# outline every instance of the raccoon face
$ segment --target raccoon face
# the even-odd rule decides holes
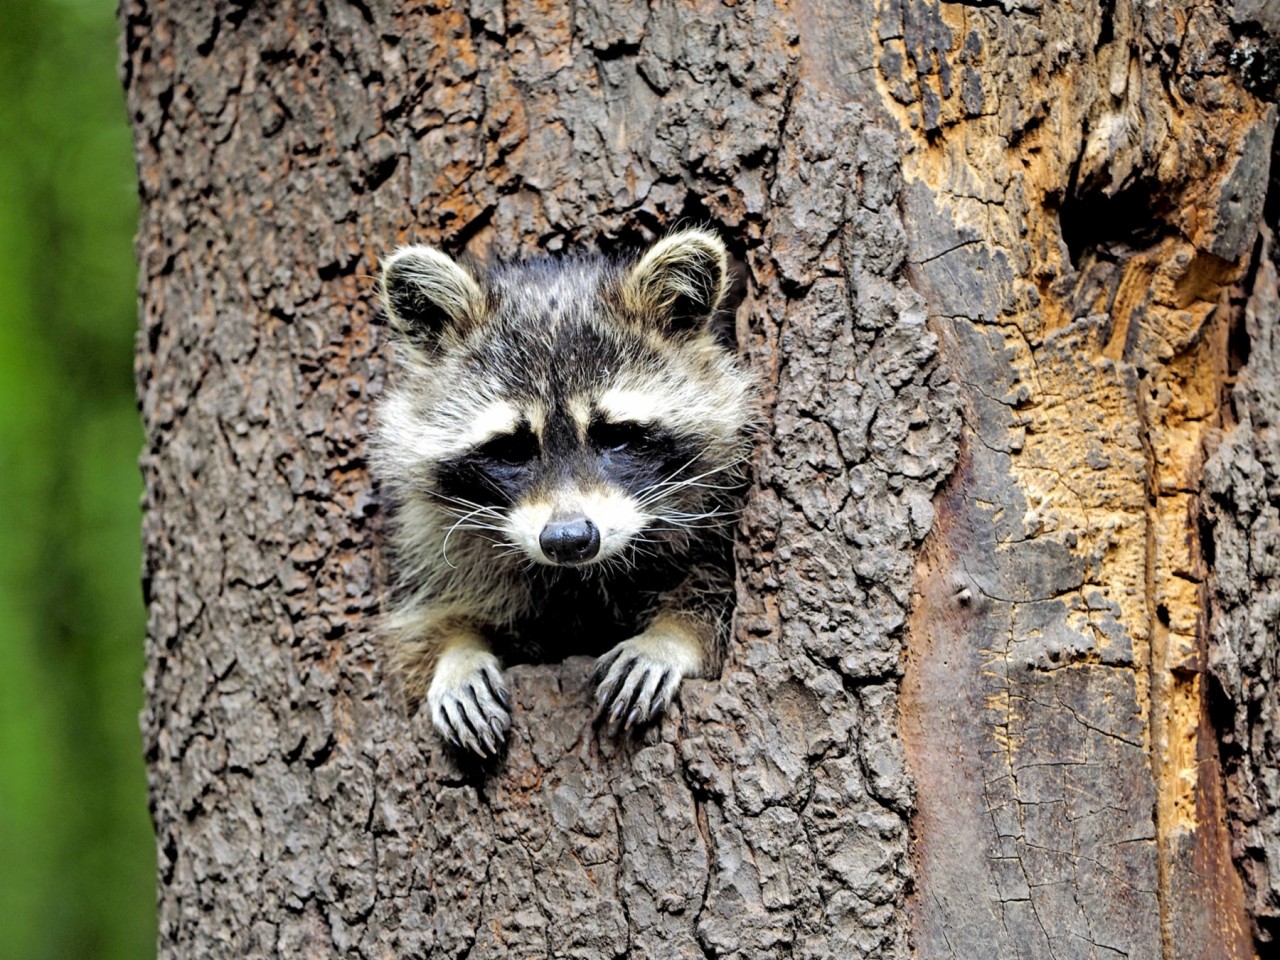
[[[479,276],[431,248],[413,247],[396,252],[383,270],[384,298],[405,362],[404,385],[390,396],[383,411],[383,459],[407,495],[438,514],[445,539],[470,538],[497,548],[468,554],[561,566],[581,566],[684,550],[697,531],[725,520],[717,494],[733,486],[733,472],[744,456],[743,428],[749,419],[749,383],[731,355],[706,329],[727,288],[724,246],[711,234],[693,229],[668,236],[632,264],[587,258],[508,263]]]
[[[587,393],[558,404],[521,409],[501,400],[494,408],[507,420],[490,438],[439,465],[435,473],[441,494],[457,502],[472,504],[498,520],[503,536],[536,563],[583,565],[616,557],[648,530],[651,542],[669,542],[689,507],[685,502],[672,518],[672,496],[663,496],[684,468],[699,461],[699,437],[676,433],[652,420],[635,418],[637,411],[611,408],[608,390],[596,398]]]

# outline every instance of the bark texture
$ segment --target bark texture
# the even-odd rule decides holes
[[[1232,855],[1243,873],[1246,895],[1259,939],[1274,947],[1280,939],[1280,721],[1280,253],[1273,234],[1278,210],[1269,210],[1270,227],[1261,246],[1249,297],[1242,308],[1243,340],[1248,346],[1248,361],[1233,389],[1228,432],[1206,466],[1205,546],[1212,563],[1209,580],[1212,596],[1208,666],[1213,682],[1209,705],[1220,728],[1226,780],[1226,805],[1232,828]]]
[[[1276,117],[1277,25],[1263,3],[742,3],[288,2],[268,4],[127,0],[124,69],[140,164],[143,321],[137,369],[147,434],[148,707],[143,720],[160,857],[160,956],[525,957],[1248,957],[1275,932],[1277,901],[1276,543],[1276,269],[1259,244]],[[370,405],[388,370],[370,282],[379,254],[412,239],[499,257],[643,241],[683,217],[713,224],[733,244],[743,282],[738,340],[761,379],[768,422],[741,528],[736,633],[722,677],[683,685],[679,709],[643,736],[617,742],[592,732],[586,660],[511,669],[516,715],[509,756],[496,771],[460,768],[399,699],[376,640],[382,515],[362,458]]]

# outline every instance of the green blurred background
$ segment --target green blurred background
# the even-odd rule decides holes
[[[0,526],[0,958],[146,958],[155,952],[154,843],[147,812],[139,729],[144,619],[139,586],[139,474],[136,463],[143,439],[131,384],[136,274],[132,245],[137,208],[129,129],[117,69],[117,29],[113,0],[0,0],[0,501],[5,514]]]

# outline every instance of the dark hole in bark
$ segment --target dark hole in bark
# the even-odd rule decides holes
[[[374,160],[366,171],[364,187],[365,190],[372,191],[376,189],[389,179],[397,168],[400,158],[399,153]]]
[[[1273,232],[1280,228],[1280,137],[1273,141],[1273,147],[1270,164],[1267,193],[1264,200],[1263,215],[1264,222],[1271,227]]]
[[[488,226],[496,208],[494,204],[489,204],[469,221],[453,231],[446,248],[447,251],[456,256],[461,256],[472,239]]]
[[[1113,24],[1115,5],[1115,0],[1102,0],[1100,7],[1100,27],[1098,39],[1094,50],[1100,49],[1114,40],[1114,29]]]
[[[1216,733],[1219,745],[1219,751],[1224,770],[1230,770],[1238,760],[1241,750],[1234,734],[1235,710],[1232,700],[1222,688],[1216,676],[1210,673],[1206,675],[1206,697],[1208,716],[1212,727]]]
[[[1275,38],[1266,26],[1253,19],[1233,26],[1236,42],[1228,57],[1228,63],[1237,71],[1246,90],[1263,100],[1274,100],[1280,92],[1280,38]]]
[[[228,23],[234,28],[238,28],[244,20],[249,12],[253,4],[253,0],[232,0],[227,17]]]
[[[1263,914],[1258,914],[1253,918],[1255,926],[1254,936],[1257,944],[1273,944],[1280,943],[1280,918]],[[1259,956],[1263,956],[1260,951]]]
[[[729,348],[736,350],[738,346],[737,332],[734,320],[740,306],[746,301],[749,291],[749,269],[747,263],[745,245],[737,235],[722,231],[721,235],[725,241],[728,249],[731,275],[731,283],[715,329],[716,336]]]
[[[1104,188],[1069,190],[1059,209],[1060,230],[1073,267],[1078,267],[1089,252],[1105,255],[1114,247],[1140,249],[1150,246],[1170,230],[1163,216],[1168,203],[1159,196],[1153,184],[1145,181],[1139,181],[1110,194]]]
[[[196,47],[198,53],[202,56],[208,56],[213,50],[220,32],[221,20],[219,17],[215,16],[207,37],[200,43]]]
[[[1246,328],[1244,310],[1235,310],[1228,334],[1228,374],[1234,377],[1247,363],[1250,355],[1251,341]]]
[[[169,833],[165,840],[163,848],[163,856],[160,866],[163,882],[167,884],[172,882],[178,857],[178,852],[176,840],[173,834]]]
[[[1216,557],[1216,546],[1213,525],[1204,513],[1202,508],[1197,517],[1198,534],[1202,552],[1206,565],[1210,569],[1214,568]]]

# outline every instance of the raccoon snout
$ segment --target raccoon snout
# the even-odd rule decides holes
[[[587,562],[595,557],[599,551],[601,543],[600,532],[594,523],[584,515],[564,520],[553,520],[547,523],[539,535],[539,545],[547,558],[556,563],[574,564]]]

